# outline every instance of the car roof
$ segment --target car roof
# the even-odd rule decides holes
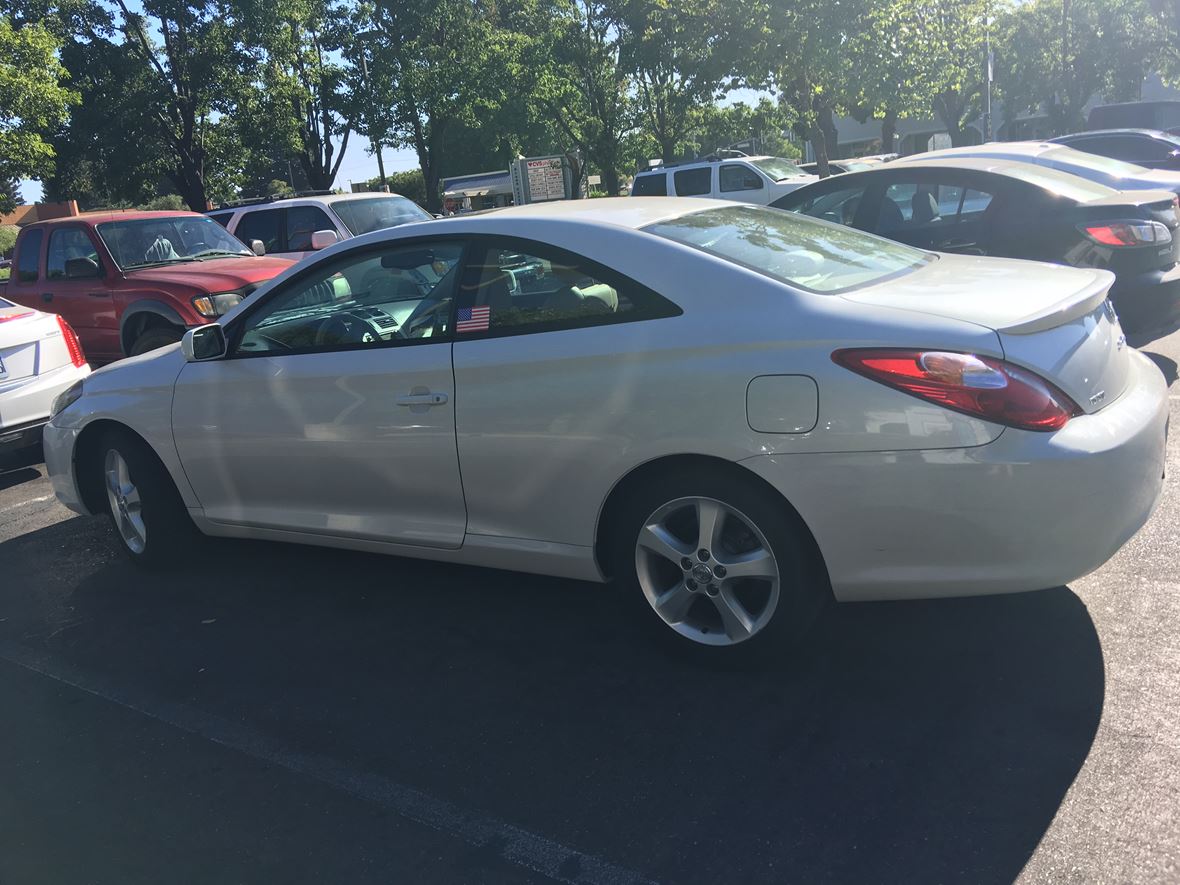
[[[611,197],[605,198],[553,201],[492,209],[484,212],[460,215],[429,221],[433,232],[447,225],[472,222],[490,222],[494,225],[497,219],[535,218],[607,225],[632,229],[638,229],[650,224],[702,210],[724,208],[742,204],[730,201],[690,197]]]
[[[374,192],[355,192],[353,193],[314,195],[308,195],[246,203],[236,206],[229,206],[219,207],[211,212],[225,212],[239,210],[251,210],[296,205],[344,202],[355,200],[383,197],[392,197],[404,200],[410,200],[403,195],[394,193]]]
[[[1174,140],[1164,130],[1140,128],[1111,128],[1109,129],[1089,130],[1056,137],[1052,142],[1061,143],[1069,140],[1098,135],[1139,135],[1151,137],[1163,136],[1169,140]]]
[[[975,145],[946,148],[914,154],[899,158],[900,162],[910,163],[930,158],[955,157],[968,157],[983,154],[1037,156],[1047,151],[1061,148],[1060,144],[1043,141],[1016,141],[1014,142],[992,142]]]
[[[1014,159],[1001,156],[991,156],[981,157],[965,155],[945,156],[940,152],[936,152],[922,159],[907,158],[905,164],[890,164],[878,166],[872,169],[849,173],[846,175],[879,175],[888,171],[902,168],[909,170],[916,168],[947,169],[956,169],[1003,174],[1008,174],[1015,168],[1034,165],[1019,159]]]
[[[155,218],[189,217],[204,218],[204,214],[183,210],[157,210],[131,211],[105,210],[103,211],[87,212],[77,215],[39,221],[25,227],[30,228],[47,227],[79,222],[89,225],[94,225],[107,222],[125,220],[139,220]]]
[[[668,165],[663,165],[640,171],[636,173],[636,177],[640,176],[681,170],[687,168],[725,163],[746,162],[773,159],[781,159],[770,155],[758,155],[756,156],[748,156],[708,159],[704,158],[684,161],[676,161]],[[788,158],[788,162],[796,162]]]

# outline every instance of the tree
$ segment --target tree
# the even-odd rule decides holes
[[[799,149],[784,136],[794,122],[791,112],[780,104],[764,97],[753,107],[741,102],[726,106],[711,105],[702,108],[698,124],[692,135],[690,146],[699,154],[705,154],[756,138],[759,144],[759,152],[776,156],[799,157]]]
[[[416,151],[425,184],[427,206],[432,212],[441,209],[439,183],[445,163],[445,144],[449,130],[456,125],[476,126],[495,117],[516,85],[511,73],[525,35],[503,26],[497,7],[465,0],[421,0],[412,4],[381,0],[376,7],[361,5],[354,17],[353,30],[363,36],[378,32],[369,45],[368,68],[371,94],[390,109],[390,127],[382,143],[408,146]],[[369,125],[370,137],[377,131]]]
[[[1001,22],[1006,50],[1002,56],[1002,83],[1006,104],[1014,111],[1042,111],[1048,116],[1051,129],[1058,134],[1085,128],[1085,106],[1098,94],[1111,101],[1137,100],[1144,77],[1153,71],[1155,60],[1166,57],[1166,33],[1143,0],[1035,0],[1012,10]]]
[[[387,174],[385,184],[392,193],[402,195],[423,207],[426,203],[426,190],[424,178],[420,169],[413,169],[407,171],[395,172]],[[378,177],[363,183],[365,187],[372,191],[379,191],[382,183]]]
[[[60,43],[45,27],[31,24],[15,28],[8,17],[0,17],[0,181],[7,182],[19,179],[40,177],[52,172],[54,153],[52,146],[43,136],[44,131],[62,124],[76,95],[60,84],[66,73],[56,56]],[[0,213],[10,212],[15,206],[15,199],[6,189],[0,189]]]
[[[622,63],[635,79],[637,99],[645,127],[655,137],[664,160],[676,158],[686,137],[697,124],[701,112],[730,90],[738,60],[745,57],[741,50],[749,41],[750,19],[742,5],[713,0],[622,0],[619,5]]]
[[[342,15],[328,0],[285,0],[281,4],[263,0],[233,0],[242,21],[245,41],[254,49],[258,65],[258,80],[244,83],[236,112],[245,130],[240,133],[246,147],[271,160],[295,159],[311,189],[324,190],[331,189],[346,152],[353,125],[351,118],[345,66],[333,60],[336,53],[351,48],[356,41]]]
[[[131,96],[141,107],[144,128],[167,154],[166,175],[190,208],[203,212],[210,196],[207,181],[208,146],[219,114],[233,113],[231,96],[239,94],[244,73],[249,69],[251,59],[237,38],[233,22],[213,0],[145,0],[142,14],[130,11],[125,0],[115,0],[121,13],[122,49],[146,66],[149,76],[140,82],[144,90]],[[151,33],[158,32],[163,42],[157,44]]]
[[[555,10],[549,14],[550,28],[538,23],[535,33],[543,35],[531,44],[528,68],[535,73],[531,88],[537,111],[551,121],[562,138],[581,153],[583,160],[601,172],[603,190],[612,194],[618,193],[626,154],[624,145],[637,127],[638,112],[627,67],[620,53],[620,25],[615,8],[602,0],[559,0]]]

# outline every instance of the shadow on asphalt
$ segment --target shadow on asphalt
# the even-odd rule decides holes
[[[42,460],[41,447],[39,445],[0,453],[0,491],[7,489],[38,478],[43,474],[33,465],[39,465]]]
[[[1170,386],[1177,380],[1178,376],[1177,363],[1169,357],[1153,352],[1144,351],[1144,355],[1150,359],[1160,370],[1164,374],[1166,382]]]
[[[1105,676],[1100,645],[1087,609],[1068,587],[1009,597],[832,607],[803,657],[789,656],[759,672],[723,672],[671,658],[626,617],[614,591],[594,585],[396,558],[243,542],[218,542],[205,562],[169,576],[147,576],[117,558],[56,569],[49,579],[37,562],[46,550],[94,546],[110,531],[98,520],[73,519],[0,545],[0,573],[14,576],[3,635],[156,697],[242,720],[299,750],[323,754],[595,853],[667,882],[1012,882],[1030,857],[1087,755],[1102,712]]]

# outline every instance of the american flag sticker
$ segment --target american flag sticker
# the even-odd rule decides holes
[[[487,306],[459,308],[457,312],[456,332],[463,333],[489,330],[491,308]]]

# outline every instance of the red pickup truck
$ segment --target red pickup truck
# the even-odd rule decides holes
[[[104,212],[34,223],[20,230],[6,288],[0,285],[0,296],[23,305],[62,315],[76,331],[92,365],[142,353],[179,340],[186,329],[214,321],[260,285],[294,263],[277,257],[260,257],[261,243],[249,249],[209,217],[189,212]]]

